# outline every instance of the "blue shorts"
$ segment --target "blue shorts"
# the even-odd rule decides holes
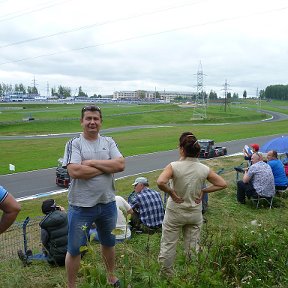
[[[100,243],[104,246],[111,247],[115,246],[115,236],[111,234],[112,230],[116,227],[117,215],[117,209],[116,202],[115,201],[105,204],[98,204],[93,207],[82,207],[74,206],[70,205],[68,212],[68,223],[69,227],[68,234],[68,251],[72,256],[76,256],[80,254],[80,247],[86,245],[88,239],[89,242],[89,231],[92,223],[95,222],[96,225]]]

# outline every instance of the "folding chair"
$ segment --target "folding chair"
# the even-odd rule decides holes
[[[260,208],[259,207],[259,205],[261,202],[265,202],[268,203],[269,207],[270,210],[273,206],[273,198],[275,197],[271,196],[273,197],[266,197],[258,195],[258,197],[251,198],[251,199],[254,205],[255,203],[256,205],[256,209]]]
[[[274,194],[282,198],[286,198],[288,194],[288,187],[284,190],[276,190],[276,194]]]

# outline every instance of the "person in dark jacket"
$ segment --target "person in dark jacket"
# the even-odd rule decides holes
[[[65,258],[67,250],[68,236],[68,222],[67,215],[64,208],[56,205],[54,199],[47,199],[42,204],[42,212],[46,215],[42,221],[39,224],[41,228],[41,241],[43,245],[43,251],[47,256],[47,262],[52,265],[65,266]]]

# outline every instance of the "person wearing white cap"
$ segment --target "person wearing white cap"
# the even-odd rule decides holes
[[[132,227],[137,230],[141,230],[144,232],[150,232],[157,229],[161,228],[164,215],[164,211],[163,202],[160,193],[154,190],[149,188],[149,184],[147,178],[143,177],[139,177],[135,179],[133,184],[136,195],[132,200],[130,204],[132,208],[135,213],[132,214]]]

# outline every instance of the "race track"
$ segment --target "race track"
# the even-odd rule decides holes
[[[62,188],[57,186],[55,182],[55,168],[51,168],[49,169],[45,169],[34,171],[4,175],[0,175],[0,185],[4,186],[15,198],[18,198],[30,196],[37,194],[47,194],[63,190]],[[170,162],[178,159],[178,149],[174,150],[147,154],[128,157],[126,157],[126,166],[125,171],[116,174],[116,179],[133,175],[144,173],[155,170],[163,169]],[[256,143],[262,145],[268,141],[283,134],[278,135],[273,135],[232,141],[221,143],[216,143],[217,146],[226,146],[228,151],[228,155],[242,152],[242,150],[245,144]],[[24,136],[0,136],[0,140],[8,139],[21,139],[29,137],[33,137],[37,138],[42,137],[71,137],[75,136],[75,133],[68,133],[70,134],[52,135]],[[272,117],[265,121],[277,121],[287,119],[287,115],[281,113],[269,112]],[[135,129],[135,127],[121,127],[119,128],[114,128],[103,130],[104,134],[114,131]],[[137,129],[152,127],[152,125],[138,126]],[[130,192],[131,187],[127,187],[127,192]],[[245,124],[252,124],[249,122]]]

